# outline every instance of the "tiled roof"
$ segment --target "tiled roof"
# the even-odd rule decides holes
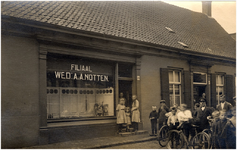
[[[60,26],[104,34],[155,44],[178,48],[190,51],[194,51],[232,58],[236,58],[235,42],[221,26],[217,23],[215,19],[209,17],[201,13],[194,12],[189,10],[158,1],[116,1],[108,1],[104,2],[100,1],[70,1],[29,1],[25,2],[21,1],[14,2],[10,1],[2,2],[2,15],[9,16],[47,23]],[[188,47],[183,46],[180,42],[186,44]],[[172,29],[173,31],[168,30],[168,28]]]

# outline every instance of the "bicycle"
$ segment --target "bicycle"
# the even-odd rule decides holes
[[[180,145],[183,145],[183,139],[181,135],[180,137],[180,133],[182,133],[178,130],[169,130],[169,127],[167,125],[163,125],[165,126],[162,126],[158,133],[157,139],[160,145],[160,146],[164,147],[167,146],[167,145],[169,142],[173,144],[170,144],[172,145],[176,145],[175,149],[176,148],[180,148],[183,147]],[[174,144],[173,143],[173,141],[177,142]],[[177,139],[178,140],[173,140],[175,139],[173,138]],[[174,146],[170,146],[172,147]]]
[[[163,125],[160,129],[157,136],[157,140],[159,141],[160,146],[165,147],[167,144],[169,137],[169,127],[167,125]]]
[[[192,147],[195,149],[210,149],[211,147],[211,143],[210,136],[204,131],[203,131],[199,133],[194,136],[191,142]]]
[[[179,149],[183,147],[192,149],[192,148],[196,149],[199,148],[203,148],[205,149],[210,147],[210,139],[207,133],[203,132],[197,133],[197,130],[198,126],[194,125],[191,126],[195,129],[195,136],[191,139],[190,140],[185,136],[183,132],[183,128],[180,129],[182,130],[173,129],[175,130],[169,130],[169,127],[166,125],[162,127],[159,132],[158,137],[159,144],[163,147],[167,146],[168,147],[172,148]]]

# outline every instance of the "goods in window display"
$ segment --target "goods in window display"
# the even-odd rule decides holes
[[[89,117],[94,116],[112,116],[114,115],[113,110],[113,108],[108,106],[113,106],[114,102],[113,101],[113,88],[106,88],[105,93],[102,92],[97,94],[95,91],[104,91],[101,89],[95,89],[85,90],[85,88],[48,88],[48,91],[55,89],[52,93],[48,92],[47,95],[47,105],[48,119],[67,118]],[[60,92],[55,92],[55,91],[59,91]]]

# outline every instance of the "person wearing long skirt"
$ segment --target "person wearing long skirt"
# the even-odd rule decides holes
[[[139,105],[139,101],[137,100],[137,96],[135,95],[133,95],[132,98],[133,101],[131,110],[132,114],[132,125],[134,129],[134,131],[138,131],[138,124],[140,121],[140,116]]]
[[[118,132],[121,132],[122,130],[123,124],[126,124],[127,123],[125,111],[125,100],[124,99],[120,99],[120,103],[118,104],[116,109],[117,113],[117,118]]]

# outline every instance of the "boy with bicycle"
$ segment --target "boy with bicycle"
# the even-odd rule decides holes
[[[183,128],[184,134],[187,138],[188,140],[189,138],[189,133],[191,133],[192,134],[190,129],[192,128],[191,125],[192,124],[188,121],[193,118],[192,115],[191,111],[187,109],[187,105],[185,104],[181,104],[180,107],[180,111],[177,115],[179,121],[179,125],[178,128],[181,127]]]

